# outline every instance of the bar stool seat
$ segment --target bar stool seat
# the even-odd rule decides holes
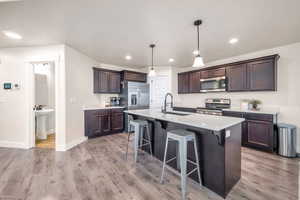
[[[151,142],[150,131],[148,123],[146,120],[141,120],[137,119],[135,120],[130,120],[129,125],[130,123],[130,126],[134,127],[134,131],[130,130],[132,129],[130,128],[128,135],[128,140],[126,154],[126,158],[127,160],[129,141],[130,143],[130,137],[133,132],[135,134],[134,139],[134,148],[135,162],[137,162],[138,152],[138,151],[142,149],[139,149],[144,146],[149,146],[151,157],[152,155],[152,149]],[[147,139],[144,138],[144,134],[146,128],[146,131]]]
[[[182,198],[184,200],[186,199],[186,182],[187,176],[188,176],[196,171],[197,171],[200,187],[202,187],[202,185],[200,169],[199,161],[197,144],[196,137],[195,133],[193,132],[181,129],[175,129],[177,130],[172,130],[167,132],[167,137],[164,155],[163,166],[160,183],[163,183],[164,176],[165,170],[166,167],[177,174],[179,173],[175,170],[166,165],[168,163],[176,159],[177,159],[177,168],[180,169],[181,182]],[[168,143],[171,141],[178,141],[177,155],[173,158],[166,160],[168,147]],[[195,156],[196,158],[196,162],[187,159],[187,142],[192,141],[194,145]],[[187,173],[187,162],[188,162],[196,166],[194,169]]]

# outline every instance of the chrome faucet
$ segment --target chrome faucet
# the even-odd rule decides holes
[[[166,112],[167,110],[166,111],[167,107],[167,97],[170,96],[171,98],[171,103],[170,104],[172,109],[173,107],[173,95],[170,93],[166,93],[164,102],[164,106],[162,110],[162,112]]]

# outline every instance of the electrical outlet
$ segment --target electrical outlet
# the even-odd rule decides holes
[[[231,134],[231,131],[230,130],[226,130],[226,136],[224,137],[229,138]]]

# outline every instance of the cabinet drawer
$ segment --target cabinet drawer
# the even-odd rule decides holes
[[[118,109],[120,108],[116,109],[111,109],[111,113],[123,113],[123,108]]]
[[[220,68],[216,69],[213,69],[209,70],[201,71],[201,79],[205,79],[209,78],[220,77],[225,76],[225,68]]]
[[[250,113],[246,113],[246,116],[245,116],[247,120],[255,120],[264,121],[273,122],[273,115],[268,114],[264,114]]]
[[[244,116],[245,114],[241,112],[239,112],[225,111],[223,111],[223,115],[226,116],[235,117],[242,118],[246,117]]]

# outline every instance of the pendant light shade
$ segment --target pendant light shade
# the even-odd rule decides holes
[[[155,68],[151,68],[149,74],[148,73],[149,77],[152,77],[156,75],[156,73],[154,69]]]
[[[197,55],[194,60],[193,66],[191,67],[203,67],[204,65],[203,58],[199,55]]]
[[[152,50],[152,63],[151,68],[148,75],[151,77],[155,76],[156,74],[155,69],[154,71],[153,58],[153,52],[155,45],[156,44],[151,44],[150,47]]]
[[[202,67],[204,66],[204,62],[202,57],[200,56],[199,43],[199,27],[202,23],[202,21],[200,20],[196,20],[194,23],[195,26],[197,26],[197,49],[198,55],[195,56],[194,62],[192,67]]]

